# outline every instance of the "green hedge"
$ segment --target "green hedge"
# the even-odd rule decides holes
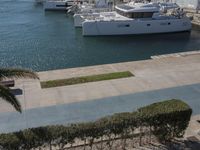
[[[44,88],[48,88],[62,86],[72,85],[76,84],[80,84],[89,82],[93,82],[107,80],[117,79],[124,78],[133,77],[134,75],[129,71],[125,71],[123,72],[117,72],[102,74],[86,76],[70,78],[66,79],[62,79],[56,80],[45,81],[41,82],[41,87]]]
[[[141,118],[145,118],[146,123],[154,128],[153,133],[153,134],[157,136],[160,141],[168,141],[174,138],[175,137],[182,137],[184,133],[184,131],[187,127],[192,113],[192,109],[185,103],[180,100],[170,100],[166,101],[152,104],[148,106],[138,109],[139,114],[140,112]]]
[[[161,142],[165,142],[183,136],[184,132],[187,127],[192,113],[192,109],[188,105],[182,101],[178,100],[169,100],[162,102],[156,103],[140,108],[136,112],[132,112],[118,113],[113,115],[102,118],[96,121],[83,123],[71,124],[67,126],[59,125],[50,126],[27,129],[22,131],[12,133],[4,134],[0,134],[0,146],[8,150],[16,150],[36,148],[47,146],[51,149],[52,147],[56,146],[60,149],[64,149],[67,144],[73,146],[73,145],[77,139],[84,142],[84,148],[87,144],[92,148],[93,145],[96,139],[101,142],[106,139],[107,140],[107,144],[111,149],[115,138],[121,139],[123,142],[123,150],[126,146],[126,139],[129,138],[129,139],[133,136],[136,129],[140,129],[141,133],[139,134],[140,140],[140,145],[142,140],[142,129],[144,128],[149,129],[151,139],[151,134],[158,138]],[[101,149],[104,149],[103,145],[101,145]]]

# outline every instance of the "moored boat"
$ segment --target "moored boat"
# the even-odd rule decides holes
[[[73,0],[48,0],[44,2],[44,9],[45,11],[54,10],[66,10],[75,3]]]
[[[79,5],[78,8],[75,13],[73,17],[74,17],[74,26],[77,27],[82,27],[82,23],[87,19],[87,20],[91,18],[92,17],[96,17],[98,16],[100,12],[107,12],[112,11],[112,9],[113,3],[109,1],[103,0],[96,0],[94,4],[88,3],[82,4],[84,5]]]
[[[159,3],[134,3],[130,2],[132,3],[118,5],[115,7],[116,11],[114,12],[107,12],[101,13],[96,17],[92,19],[87,19],[83,21],[82,25],[83,31],[83,35],[86,36],[109,35],[120,35],[141,34],[165,33],[173,32],[191,31],[191,23],[190,19],[186,17],[180,8],[173,7],[173,10],[171,14],[160,11],[164,6]],[[166,12],[167,7],[165,7]]]

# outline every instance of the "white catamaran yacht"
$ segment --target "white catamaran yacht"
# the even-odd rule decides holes
[[[109,35],[119,35],[140,34],[146,34],[161,33],[176,32],[187,31],[191,30],[191,21],[184,14],[179,8],[175,10],[175,5],[162,4],[158,3],[136,3],[130,2],[132,3],[117,5],[115,8],[116,12],[102,12],[95,15],[89,18],[85,18],[82,24],[83,35],[86,36]],[[161,12],[162,9],[169,9],[173,8],[174,9],[171,14]]]

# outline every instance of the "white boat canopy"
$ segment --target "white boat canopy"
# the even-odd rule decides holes
[[[128,13],[129,12],[159,12],[159,5],[155,5],[154,3],[150,3],[146,4],[142,3],[132,3],[134,4],[128,3],[130,4],[123,4],[115,6],[116,9],[121,11],[124,12]]]

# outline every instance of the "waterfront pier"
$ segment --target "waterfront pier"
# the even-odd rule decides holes
[[[152,56],[153,59],[138,61],[119,63],[75,68],[38,72],[40,79],[39,81],[25,79],[16,81],[16,88],[22,89],[24,95],[19,95],[18,98],[22,100],[22,105],[25,97],[26,105],[26,109],[49,106],[57,104],[78,102],[83,101],[91,100],[108,97],[140,92],[149,91],[174,87],[187,85],[200,83],[200,55],[198,50],[194,52],[184,53],[177,54],[179,53],[157,56]],[[94,75],[115,72],[119,72],[121,71],[129,71],[133,73],[135,77],[120,79],[112,80],[96,82],[74,85],[51,88],[45,89],[41,89],[40,85],[40,81],[41,81],[45,81],[70,78],[90,75]],[[2,107],[0,111],[12,111],[12,108]],[[155,59],[155,57],[160,58],[161,59]]]

